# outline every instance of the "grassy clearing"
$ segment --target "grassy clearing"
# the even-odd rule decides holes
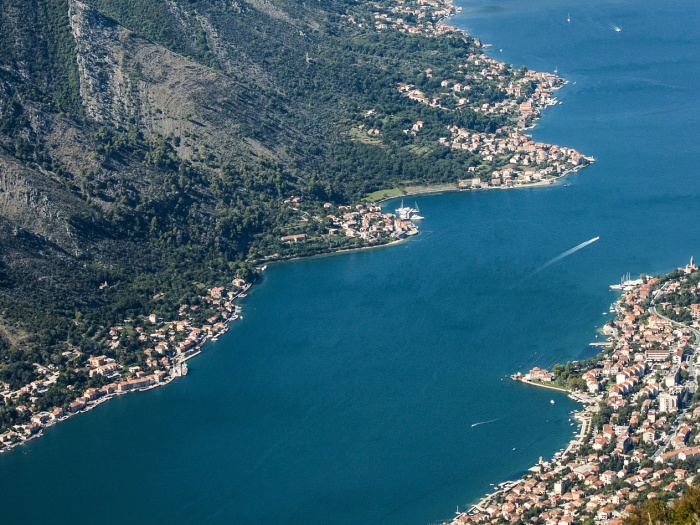
[[[407,148],[412,152],[412,153],[419,156],[423,156],[427,154],[432,150],[431,148],[427,146],[422,146],[412,145]]]
[[[371,202],[375,202],[379,200],[404,195],[405,191],[400,188],[391,188],[393,189],[379,190],[374,192],[367,195],[366,199]]]
[[[366,131],[353,127],[348,132],[350,139],[356,142],[360,142],[365,144],[383,147],[385,146],[380,138],[367,135]]]

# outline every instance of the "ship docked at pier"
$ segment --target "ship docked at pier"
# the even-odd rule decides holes
[[[412,221],[425,219],[419,213],[419,209],[416,202],[415,207],[405,206],[404,205],[403,199],[400,207],[395,210],[398,217],[403,220],[412,220]]]
[[[632,279],[629,271],[627,274],[622,276],[619,284],[610,285],[610,290],[622,290],[631,289],[632,287],[640,285],[643,282],[642,279]]]

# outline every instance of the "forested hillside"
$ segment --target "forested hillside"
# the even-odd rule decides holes
[[[361,240],[330,235],[323,204],[354,204],[376,189],[459,180],[471,165],[488,171],[495,161],[485,161],[476,153],[443,145],[449,126],[492,133],[511,121],[509,116],[474,110],[481,104],[505,99],[492,80],[473,86],[470,105],[450,109],[416,102],[396,88],[403,82],[435,91],[466,57],[480,53],[479,43],[453,30],[430,36],[395,30],[377,31],[371,5],[362,2],[267,0],[3,0],[0,15],[0,385],[15,388],[37,377],[37,365],[52,365],[66,375],[83,373],[65,356],[77,351],[84,357],[106,353],[123,363],[143,361],[139,345],[109,351],[109,328],[128,319],[140,319],[154,310],[173,319],[182,303],[195,304],[203,289],[239,277],[252,280],[254,266],[264,260],[311,254],[362,244]],[[37,401],[26,396],[0,406],[0,423],[6,425],[27,417],[13,407]],[[303,232],[309,235],[304,243],[282,243],[281,236]],[[522,78],[524,73],[504,66],[502,77]],[[409,132],[420,121],[420,133]]]

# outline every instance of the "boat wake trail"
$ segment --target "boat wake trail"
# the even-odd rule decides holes
[[[504,418],[506,416],[501,416],[501,417],[494,419],[486,421],[477,422],[472,424],[471,425],[472,428],[476,427],[480,425],[493,423],[500,420]]]
[[[538,268],[528,276],[528,278],[538,273],[546,268],[551,265],[565,258],[593,243],[600,239],[599,235],[574,247],[568,250],[548,261],[543,265]]]

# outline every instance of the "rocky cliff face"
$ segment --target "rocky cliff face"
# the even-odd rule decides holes
[[[105,17],[89,6],[76,0],[69,1],[71,27],[77,46],[77,57],[80,73],[80,92],[86,112],[98,122],[111,124],[123,130],[135,127],[149,138],[166,137],[175,139],[178,155],[185,159],[192,159],[200,144],[206,144],[219,157],[225,159],[241,153],[241,131],[236,116],[241,89],[234,82],[214,70],[139,37]],[[215,30],[204,17],[199,17],[212,41],[216,41]],[[253,140],[247,139],[247,144],[254,144],[258,152],[265,152],[265,148]]]
[[[52,183],[46,172],[40,174],[45,177],[37,177],[35,173],[13,159],[0,156],[0,215],[13,224],[14,235],[21,230],[36,233],[49,242],[61,247],[68,252],[76,255],[80,253],[79,243],[75,236],[75,229],[69,222],[71,215],[79,210],[86,211],[84,205],[69,193]]]
[[[76,0],[68,0],[68,13],[72,34],[76,42],[77,60],[80,76],[80,93],[87,115],[98,122],[111,124],[119,128],[126,129],[130,120],[136,116],[136,102],[132,88],[131,76],[125,68],[124,42],[132,36],[131,32],[104,17],[85,4]]]
[[[217,176],[222,163],[262,157],[277,159],[284,157],[284,148],[277,150],[276,133],[292,133],[282,125],[269,124],[264,135],[259,131],[267,122],[258,111],[270,101],[259,86],[266,83],[262,70],[221,36],[209,13],[190,10],[174,0],[165,3],[166,12],[187,46],[196,44],[198,37],[211,51],[216,69],[159,45],[126,28],[85,2],[70,0],[28,2],[8,0],[0,14],[0,43],[5,47],[0,56],[0,216],[8,226],[3,231],[14,239],[0,255],[11,267],[32,256],[34,248],[19,250],[24,238],[45,243],[75,258],[90,253],[109,259],[107,246],[121,235],[110,230],[109,223],[151,221],[151,217],[141,217],[145,210],[166,215],[171,201],[190,204],[197,200],[197,215],[211,213],[208,178]],[[234,78],[243,71],[256,71],[245,85]],[[264,8],[278,18],[287,17],[271,5]],[[197,168],[197,183],[182,177]],[[16,259],[10,260],[10,244],[18,248]],[[186,184],[197,197],[181,195]],[[159,218],[160,228],[168,229],[167,218]],[[173,170],[181,180],[173,185]],[[199,217],[206,222],[215,219]]]

